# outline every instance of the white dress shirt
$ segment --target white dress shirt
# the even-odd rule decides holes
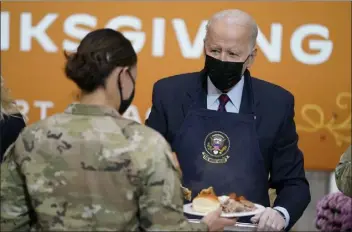
[[[241,102],[244,83],[244,78],[242,77],[241,79],[227,94],[230,100],[226,105],[225,107],[227,112],[238,113],[239,113],[240,106]],[[218,110],[219,105],[220,103],[218,98],[219,98],[222,93],[222,92],[215,87],[209,77],[207,80],[207,109],[212,110]]]
[[[234,113],[239,113],[239,111],[241,103],[244,84],[244,80],[243,75],[241,79],[227,94],[230,99],[230,100],[225,106],[227,112]],[[218,110],[219,105],[220,103],[218,98],[223,93],[215,87],[209,77],[207,79],[207,109],[210,110]],[[287,210],[282,207],[278,206],[273,208],[281,212],[285,217],[285,219],[286,223],[285,228],[287,227],[289,223],[290,217]]]

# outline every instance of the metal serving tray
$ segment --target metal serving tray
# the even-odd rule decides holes
[[[225,227],[224,231],[256,231],[257,229],[257,225],[248,223],[237,223],[233,226],[227,227]],[[194,219],[187,219],[192,223],[200,223],[200,220]]]

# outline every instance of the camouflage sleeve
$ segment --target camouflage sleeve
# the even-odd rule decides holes
[[[177,168],[177,163],[169,147],[161,136],[157,140],[153,142],[154,146],[147,152],[155,152],[147,162],[147,168],[143,170],[141,178],[144,182],[140,199],[139,200],[141,227],[147,231],[208,231],[207,225],[203,223],[197,224],[187,222],[189,221],[184,217],[183,210],[183,196],[180,179],[181,175]]]
[[[350,197],[352,197],[352,186],[351,182],[352,176],[352,171],[351,154],[351,150],[352,146],[350,146],[341,157],[340,161],[335,170],[335,174],[336,184],[339,190],[346,195]]]
[[[26,196],[27,197],[24,178],[20,171],[19,165],[15,161],[16,154],[15,153],[15,144],[13,144],[7,151],[4,157],[4,161],[1,165],[1,221],[0,219],[1,227],[1,231],[29,231],[30,225],[29,209],[27,206]]]

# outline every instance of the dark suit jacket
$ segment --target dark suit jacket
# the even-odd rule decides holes
[[[256,114],[256,127],[261,151],[265,161],[267,172],[271,175],[270,187],[276,189],[277,195],[275,206],[280,206],[285,208],[288,212],[290,216],[290,223],[287,229],[291,228],[301,216],[309,203],[311,198],[310,196],[309,185],[305,177],[303,156],[297,145],[298,140],[294,120],[294,99],[293,94],[278,86],[252,77],[252,86],[254,98],[254,103],[251,99],[248,88],[244,88],[240,109],[240,113],[251,113],[250,103],[253,102],[254,109]],[[170,144],[172,144],[174,137],[181,125],[190,106],[198,99],[202,99],[202,104],[206,109],[206,79],[203,71],[194,73],[184,74],[162,79],[156,82],[153,88],[152,105],[151,113],[146,121],[146,125],[156,130],[163,135]],[[245,81],[245,86],[249,85],[249,81]],[[199,98],[200,95],[204,97]]]
[[[0,120],[0,131],[1,135],[0,148],[0,162],[2,161],[3,157],[4,154],[8,147],[14,142],[15,142],[19,134],[25,126],[25,123],[21,114],[15,114],[11,116],[4,116],[4,119]]]

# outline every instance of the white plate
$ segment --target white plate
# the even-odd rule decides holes
[[[261,205],[257,204],[253,204],[256,206],[256,210],[248,212],[244,212],[228,213],[224,213],[224,211],[221,215],[221,217],[231,218],[236,217],[240,217],[253,216],[262,212],[265,210],[265,207]],[[190,204],[185,204],[183,208],[184,213],[197,216],[206,216],[207,213],[203,213],[195,212],[192,207],[192,203],[188,203]],[[228,197],[229,196],[220,196],[219,199],[220,203],[221,202],[225,201]]]

